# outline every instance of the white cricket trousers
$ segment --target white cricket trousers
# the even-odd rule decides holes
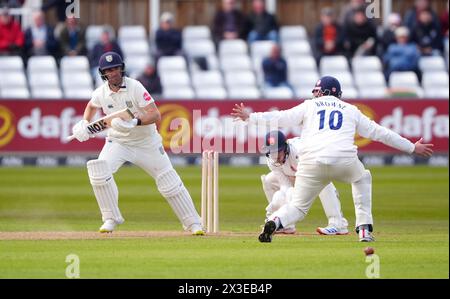
[[[121,144],[111,140],[107,140],[98,158],[100,160],[106,160],[113,175],[127,161],[141,168],[155,179],[159,191],[166,199],[180,221],[185,230],[191,229],[195,225],[201,225],[201,219],[196,210],[191,197],[180,178],[174,169],[168,156],[165,151],[161,142],[156,140],[155,142],[140,146],[129,145]]]
[[[371,191],[371,178],[370,171],[366,170],[358,158],[353,158],[349,159],[341,160],[339,164],[324,164],[316,162],[315,164],[303,164],[298,169],[294,186],[294,190],[291,202],[272,214],[271,219],[279,218],[282,225],[287,226],[302,220],[307,214],[316,197],[324,187],[333,181],[338,181],[352,184],[352,194],[355,207],[356,223],[356,227],[363,224],[373,224],[371,208],[372,204]]]

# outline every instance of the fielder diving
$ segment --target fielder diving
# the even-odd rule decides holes
[[[300,138],[293,138],[287,140],[285,135],[280,131],[271,131],[266,134],[264,145],[262,149],[266,156],[267,164],[271,172],[261,177],[264,192],[269,203],[266,209],[266,219],[269,219],[272,214],[286,204],[291,202],[294,189],[295,175],[297,168],[302,166],[298,158],[301,154],[302,148],[302,143]],[[343,216],[339,199],[339,194],[332,182],[323,188],[319,195],[324,211],[328,219],[328,226],[324,227],[319,227],[315,230],[320,234],[325,235],[343,235],[348,234],[348,222]],[[295,224],[280,228],[274,233],[293,234],[296,232]]]
[[[111,120],[111,126],[108,131],[106,141],[97,159],[88,161],[87,168],[91,184],[101,212],[103,223],[99,230],[101,233],[112,232],[118,224],[125,222],[118,205],[119,192],[113,176],[125,162],[130,162],[138,166],[155,179],[158,190],[167,201],[182,224],[183,228],[195,235],[203,235],[204,231],[201,225],[200,217],[195,208],[191,197],[177,173],[174,169],[162,145],[162,139],[156,128],[155,122],[160,120],[160,113],[152,97],[140,82],[125,76],[125,66],[120,55],[114,52],[107,52],[100,57],[99,64],[99,71],[105,83],[94,91],[91,99],[86,106],[83,117],[73,128],[73,136],[80,142],[87,141],[91,136],[86,127],[100,108],[104,114],[109,115],[127,108],[134,114],[134,118],[127,120],[117,117]]]
[[[301,136],[304,147],[300,156],[301,166],[297,169],[292,200],[271,215],[259,237],[259,242],[271,242],[274,232],[281,227],[288,227],[305,218],[314,200],[324,187],[334,180],[351,184],[356,217],[356,225],[355,229],[361,242],[370,242],[375,240],[372,234],[373,228],[372,205],[372,179],[370,171],[365,169],[357,155],[357,147],[354,142],[356,133],[365,138],[380,142],[404,152],[421,156],[428,157],[432,155],[432,144],[424,144],[421,139],[414,144],[393,131],[379,125],[361,113],[357,107],[341,100],[342,91],[339,81],[335,77],[326,76],[319,79],[313,91],[317,96],[298,105],[288,110],[257,113],[248,113],[243,104],[235,105],[232,115],[251,124],[276,123],[280,127],[293,127],[302,126]]]

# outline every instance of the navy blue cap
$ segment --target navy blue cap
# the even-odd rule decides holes
[[[120,66],[122,66],[123,68],[124,64],[122,58],[118,53],[114,52],[106,52],[100,57],[99,62],[99,69],[100,71],[104,71],[104,70]]]
[[[264,146],[262,147],[262,151],[266,154],[279,152],[287,149],[287,140],[285,135],[280,131],[271,131],[266,134],[265,139]]]
[[[319,91],[325,95],[329,95],[334,96],[338,98],[340,98],[342,94],[340,82],[335,78],[331,76],[324,76],[318,80],[312,92]]]

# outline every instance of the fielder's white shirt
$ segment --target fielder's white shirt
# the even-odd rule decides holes
[[[307,100],[295,107],[288,110],[257,113],[251,113],[248,122],[256,124],[263,121],[270,122],[277,121],[279,127],[285,127],[302,126],[302,141],[303,149],[299,160],[303,163],[310,163],[319,162],[329,164],[337,163],[342,158],[348,158],[357,157],[357,147],[354,143],[355,132],[362,137],[381,142],[389,146],[408,153],[412,153],[415,147],[413,143],[394,132],[377,124],[366,116],[355,106],[345,102],[333,96],[323,96],[323,97]]]
[[[280,185],[280,189],[292,187],[294,186],[295,178],[295,174],[297,170],[298,164],[298,160],[301,153],[301,148],[302,150],[300,138],[296,137],[297,138],[288,139],[287,143],[289,147],[289,155],[286,160],[284,164],[278,166],[273,164],[269,158],[266,158],[269,169],[276,174],[278,180]]]
[[[148,92],[139,81],[124,76],[121,88],[116,92],[112,91],[109,87],[108,83],[106,82],[95,90],[90,101],[92,105],[103,110],[103,113],[107,115],[125,108],[129,108],[134,115],[138,115],[144,112],[143,108],[151,103],[154,103],[154,100]],[[145,143],[162,140],[154,124],[138,126],[131,130],[129,135],[125,137],[112,128],[108,129],[108,139],[116,141],[120,143],[132,145],[141,145]]]

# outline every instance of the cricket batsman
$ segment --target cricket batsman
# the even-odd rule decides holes
[[[107,52],[99,58],[99,71],[105,83],[94,91],[91,99],[86,106],[83,117],[73,128],[73,136],[80,142],[87,141],[91,136],[86,127],[100,108],[107,116],[128,107],[134,116],[131,120],[125,120],[119,117],[112,119],[105,143],[97,159],[88,161],[87,168],[90,181],[101,212],[103,223],[99,230],[102,233],[108,233],[113,231],[117,225],[124,222],[118,203],[119,192],[113,176],[124,163],[128,161],[138,166],[155,179],[158,190],[166,199],[185,229],[196,235],[204,235],[200,218],[195,208],[190,195],[171,163],[162,145],[162,139],[157,130],[155,123],[160,120],[160,113],[152,97],[140,82],[125,76],[125,66],[120,55],[114,52]]]
[[[300,138],[293,138],[287,140],[285,135],[280,131],[271,131],[266,134],[264,145],[262,149],[266,156],[267,164],[271,172],[261,177],[263,188],[269,204],[266,208],[266,219],[268,219],[273,213],[292,200],[292,195],[297,167],[301,167],[298,159],[301,153],[302,145]],[[341,209],[338,192],[334,185],[330,183],[318,194],[328,220],[328,227],[319,227],[315,230],[320,234],[325,235],[344,235],[348,234],[348,222],[343,216]],[[295,225],[292,225],[277,229],[276,233],[293,234],[296,232]]]
[[[307,214],[314,200],[323,188],[335,180],[351,184],[356,217],[356,231],[361,242],[370,242],[375,240],[372,234],[373,228],[372,205],[372,179],[370,171],[366,169],[357,157],[357,147],[354,143],[355,133],[365,138],[381,142],[389,146],[410,154],[416,154],[423,157],[431,157],[433,144],[424,144],[421,139],[414,144],[393,131],[379,125],[361,113],[357,107],[341,100],[342,93],[340,83],[336,78],[329,76],[324,76],[316,84],[312,93],[317,92],[317,97],[305,101],[299,105],[287,110],[248,114],[243,104],[235,105],[232,115],[243,120],[254,124],[266,121],[272,124],[276,121],[279,127],[289,127],[302,125],[302,139],[304,147],[300,156],[301,166],[297,169],[292,200],[271,215],[259,237],[259,242],[271,242],[274,232],[281,227],[288,227],[303,219]]]

